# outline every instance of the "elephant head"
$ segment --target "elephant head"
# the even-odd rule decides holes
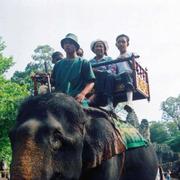
[[[60,94],[50,94],[30,98],[25,101],[20,108],[15,127],[11,131],[9,136],[11,141],[12,149],[11,178],[13,180],[37,180],[62,179],[66,180],[79,179],[82,167],[82,153],[83,149],[84,127],[86,121],[86,117],[84,112],[78,103],[71,97],[59,93]]]

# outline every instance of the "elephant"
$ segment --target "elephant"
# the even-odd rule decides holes
[[[118,144],[117,135],[108,114],[100,110],[93,108],[89,108],[83,109],[81,105],[74,98],[62,93],[50,93],[48,94],[31,97],[24,100],[19,109],[15,124],[9,133],[12,151],[12,159],[10,167],[10,174],[11,180],[130,180],[134,179],[143,180],[154,180],[158,170],[158,162],[152,146],[134,148],[127,150],[122,144]]]

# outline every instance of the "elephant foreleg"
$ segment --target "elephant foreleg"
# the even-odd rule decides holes
[[[120,155],[116,155],[110,159],[105,161],[100,165],[95,168],[89,169],[83,173],[80,179],[81,180],[96,180],[94,179],[103,180],[119,180],[120,176],[121,164],[122,160],[122,156]]]

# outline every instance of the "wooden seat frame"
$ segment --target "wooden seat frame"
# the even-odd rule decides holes
[[[133,100],[137,100],[146,99],[149,101],[150,101],[150,95],[149,82],[147,70],[146,68],[144,69],[135,59],[140,57],[138,56],[134,56],[134,55],[128,58],[118,59],[106,62],[102,62],[95,64],[92,65],[93,68],[106,65],[120,63],[118,62],[129,61],[131,60],[132,64],[132,68],[133,72],[132,74],[133,80],[134,89],[133,96]],[[123,84],[117,84],[117,86],[114,93],[114,99],[118,101],[119,102],[123,102],[127,101],[126,92]]]

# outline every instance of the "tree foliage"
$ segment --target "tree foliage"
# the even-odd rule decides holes
[[[34,54],[32,56],[33,59],[36,64],[37,71],[43,71],[45,67],[44,66],[44,62],[46,62],[48,70],[51,71],[52,67],[51,58],[51,56],[54,51],[55,50],[48,45],[41,45],[39,46],[34,50]]]
[[[3,51],[5,48],[6,47],[4,41],[3,42],[1,36],[0,38],[0,74],[1,76],[14,64],[13,61],[12,57],[4,57],[3,55]]]
[[[166,126],[164,123],[160,122],[151,122],[150,131],[151,136],[151,140],[152,142],[156,142],[160,144],[166,142],[164,141],[168,140],[169,136],[167,131]]]
[[[11,155],[11,150],[8,136],[8,132],[15,122],[16,112],[17,114],[17,109],[22,98],[23,98],[28,95],[28,90],[27,92],[26,86],[20,86],[19,84],[11,82],[10,80],[6,80],[4,76],[3,76],[6,71],[14,64],[13,61],[12,57],[5,57],[2,52],[3,51],[5,47],[4,42],[0,41],[0,51],[1,49],[0,56],[0,160],[3,159],[8,161],[9,163]]]
[[[54,50],[53,48],[52,48],[48,45],[40,45],[42,46],[38,46],[34,51],[34,53],[32,56],[33,61],[27,64],[27,65],[24,71],[15,71],[12,78],[11,79],[12,81],[17,83],[21,85],[26,85],[31,93],[33,92],[33,83],[31,79],[31,77],[34,73],[39,72],[46,72],[45,65],[46,64],[48,73],[49,71],[50,73],[52,69],[51,56]]]
[[[160,144],[166,144],[171,147],[172,150],[176,152],[180,152],[180,132],[175,122],[173,121],[168,121],[170,122],[165,121],[161,121],[159,122],[151,122],[150,129],[151,137],[151,141]]]
[[[177,97],[170,97],[166,99],[166,100],[162,102],[161,107],[161,108],[163,111],[163,119],[168,120],[173,120],[176,124],[179,130],[180,130],[180,95]]]
[[[0,130],[1,128],[0,135],[0,159],[4,159],[9,160],[10,156],[10,148],[8,136],[8,132],[15,122],[16,112],[17,114],[17,109],[21,99],[25,97],[27,95],[27,90],[25,86],[21,86],[8,80],[6,80],[1,77],[0,80]]]

